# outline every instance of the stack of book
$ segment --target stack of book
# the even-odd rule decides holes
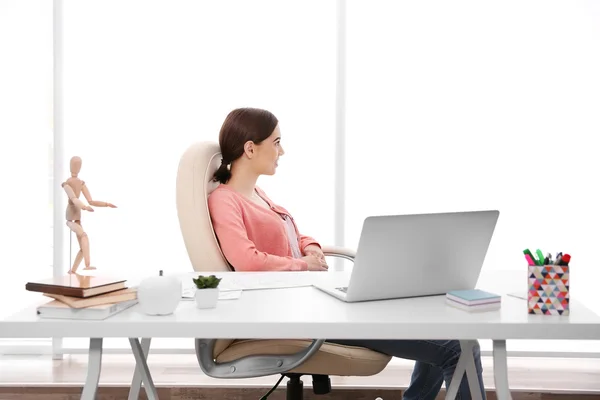
[[[40,293],[49,298],[48,302],[37,307],[37,314],[42,318],[52,318],[98,320],[105,319],[126,309],[137,303],[137,289],[125,287],[125,280],[121,280],[104,277],[73,274],[61,277],[44,280],[28,282],[26,286],[26,290]]]
[[[477,289],[472,290],[459,290],[448,292],[446,295],[446,303],[451,306],[467,311],[472,312],[496,310],[501,307],[501,296],[496,294]]]

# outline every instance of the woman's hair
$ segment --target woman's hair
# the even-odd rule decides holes
[[[219,143],[222,156],[222,163],[214,175],[213,180],[222,183],[226,183],[231,177],[231,172],[228,166],[244,154],[244,144],[249,141],[259,144],[266,139],[272,134],[278,123],[277,118],[270,112],[266,110],[254,108],[240,108],[232,111],[228,114],[221,128],[219,136]]]

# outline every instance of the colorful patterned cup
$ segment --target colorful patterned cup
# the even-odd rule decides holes
[[[569,292],[569,266],[549,265],[539,266],[531,264],[528,268],[528,310],[529,314],[551,315],[560,315],[565,316],[569,315],[569,303],[570,299]]]

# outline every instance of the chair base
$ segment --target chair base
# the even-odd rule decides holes
[[[327,394],[331,392],[331,381],[328,375],[312,375],[313,379],[313,392],[317,395],[323,395]]]
[[[286,396],[286,400],[303,400],[303,382],[301,379],[302,374],[292,373],[286,374],[284,373],[275,385],[268,393],[261,398],[261,400],[266,400],[280,384],[281,380],[285,377],[289,378],[287,385]],[[331,381],[328,375],[312,375],[313,379],[313,392],[317,395],[324,395],[331,392]]]
[[[303,400],[303,382],[301,379],[302,374],[283,374],[290,379],[287,384],[286,400]],[[317,395],[324,395],[330,393],[331,389],[331,381],[328,375],[312,375],[313,379],[313,392]]]
[[[287,384],[286,400],[303,400],[303,383],[301,379],[301,375],[297,374],[290,374],[288,375],[289,380]]]

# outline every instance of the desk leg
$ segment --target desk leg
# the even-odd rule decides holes
[[[90,341],[88,357],[88,369],[85,383],[80,400],[95,400],[96,398],[101,370],[102,352],[102,348],[103,338],[90,338]]]
[[[148,366],[146,362],[146,356],[138,339],[136,338],[129,338],[130,343],[136,362],[136,371],[140,370],[141,379],[144,385],[148,400],[158,400],[158,395],[151,376]],[[149,340],[148,345],[149,347]]]
[[[136,365],[134,375],[130,389],[128,400],[138,400],[142,382],[142,377],[141,373],[142,369]],[[143,338],[141,342],[141,346],[143,354],[145,360],[147,360],[148,355],[150,346],[151,338]]]
[[[473,349],[477,342],[466,340],[460,340],[461,350],[461,355],[458,360],[450,386],[447,389],[445,400],[455,399],[457,396],[459,387],[464,374],[466,373],[468,383],[471,394],[471,398],[475,400],[481,400],[482,398],[479,388],[479,381],[477,375],[473,354]]]
[[[502,399],[511,400],[511,396],[508,383],[507,360],[506,340],[493,340],[493,354],[494,376],[497,398]]]

